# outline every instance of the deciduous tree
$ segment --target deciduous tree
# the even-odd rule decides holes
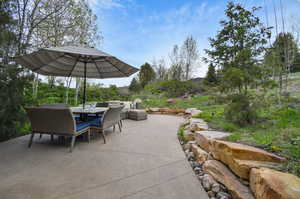
[[[180,54],[183,63],[184,79],[187,80],[190,78],[193,71],[197,63],[197,60],[199,56],[197,44],[196,40],[192,37],[194,36],[188,36],[184,42],[181,48],[181,56]]]

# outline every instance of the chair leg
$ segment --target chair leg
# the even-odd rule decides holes
[[[119,131],[122,132],[121,125],[121,124],[122,123],[118,122]]]
[[[74,145],[76,137],[77,136],[72,136],[71,144],[70,148],[70,152],[74,151],[73,150]]]
[[[28,146],[29,149],[31,147],[34,136],[34,134],[36,133],[32,132]]]
[[[54,136],[55,135],[51,134],[51,142],[55,141],[54,140]]]
[[[103,129],[101,132],[104,142],[105,145],[106,143],[105,131]]]
[[[113,132],[115,132],[115,124],[113,127]]]
[[[123,122],[124,121],[120,120],[121,127],[123,127]]]
[[[90,144],[90,139],[91,133],[90,128],[87,133],[88,144],[89,142]]]
[[[42,138],[42,134],[41,133],[39,139],[41,139]]]

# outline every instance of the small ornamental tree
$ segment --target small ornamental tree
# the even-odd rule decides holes
[[[226,9],[225,14],[227,18],[226,20],[222,20],[220,23],[223,28],[220,30],[215,38],[209,38],[211,49],[206,51],[208,57],[206,61],[219,68],[221,73],[226,73],[227,70],[234,68],[239,69],[239,73],[243,73],[243,78],[239,85],[231,84],[233,87],[229,88],[232,92],[236,92],[247,94],[248,89],[255,83],[255,85],[261,76],[258,72],[265,70],[258,64],[262,61],[260,59],[265,52],[265,46],[271,35],[269,28],[263,26],[259,18],[254,13],[260,8],[254,7],[250,10],[243,8],[240,4],[236,4],[232,2],[229,2]],[[227,77],[226,81],[231,81]]]
[[[245,9],[242,5],[229,2],[225,11],[226,19],[221,21],[220,24],[222,28],[218,33],[215,38],[209,38],[211,49],[205,51],[208,56],[205,60],[219,69],[222,92],[226,93],[231,102],[226,109],[225,115],[227,119],[241,125],[249,124],[255,121],[257,116],[256,113],[257,107],[252,104],[252,97],[248,91],[254,87],[262,86],[267,82],[265,79],[266,75],[266,71],[261,62],[266,50],[265,46],[271,35],[270,28],[264,26],[260,21],[259,17],[254,14],[260,8],[254,7],[250,10]],[[234,113],[237,117],[233,118],[231,117]]]

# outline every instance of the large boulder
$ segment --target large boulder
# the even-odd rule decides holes
[[[176,114],[183,113],[186,111],[183,109],[179,109],[165,108],[159,108],[158,112],[164,114]]]
[[[195,118],[191,118],[190,121],[189,129],[193,132],[198,131],[202,131],[207,130],[209,129],[208,125],[204,120]]]
[[[203,119],[197,118],[191,118],[189,119],[190,123],[190,124],[199,123],[206,123],[207,124]]]
[[[198,116],[201,112],[202,114],[202,111],[196,108],[187,108],[185,111],[185,113],[193,117]]]
[[[192,110],[191,113],[192,118],[193,117],[198,116],[201,112],[202,114],[202,111],[197,109],[196,110]]]
[[[183,109],[171,109],[171,113],[174,114],[184,114],[185,112],[185,110]]]
[[[209,146],[210,148],[210,142],[215,139],[226,139],[230,134],[225,132],[215,131],[196,131],[194,136],[197,143],[201,148],[207,151],[210,151]]]
[[[207,152],[202,149],[197,145],[195,144],[191,144],[190,150],[194,153],[194,156],[197,162],[202,163],[203,163],[207,160],[209,155],[208,154]]]
[[[220,162],[215,160],[207,160],[203,165],[203,170],[207,173],[211,175],[217,181],[221,183],[226,186],[228,190],[231,194],[233,198],[234,199],[255,199],[251,191],[247,186],[243,185],[235,175],[224,165]]]
[[[300,178],[297,177],[291,174],[281,172],[266,168],[259,168],[261,169],[252,168],[250,176],[250,186],[256,197],[256,199],[300,199]]]
[[[187,108],[185,111],[186,114],[190,114],[193,113],[191,112],[199,109],[195,108]]]
[[[148,111],[146,112],[153,113],[159,112],[159,108],[150,108],[146,110]]]
[[[195,140],[194,135],[195,134],[187,130],[185,130],[184,133],[184,139],[187,141],[194,141]]]
[[[175,105],[176,104],[176,100],[174,99],[169,99],[165,102],[170,105]]]
[[[230,167],[235,174],[244,179],[249,179],[249,175],[251,168],[258,167],[268,167],[272,168],[277,167],[280,165],[277,163],[281,163],[285,161],[285,159],[276,155],[257,148],[241,144],[228,142],[219,140],[211,140],[209,143],[209,148],[214,158],[221,161]]]

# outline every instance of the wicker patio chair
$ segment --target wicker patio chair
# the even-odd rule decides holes
[[[35,133],[63,136],[70,137],[72,138],[70,148],[70,152],[72,152],[74,145],[76,137],[84,133],[87,133],[88,142],[90,139],[90,131],[89,127],[91,122],[84,122],[77,124],[74,118],[70,109],[61,107],[62,108],[36,107],[31,108],[26,109],[32,127],[32,131],[30,139],[28,146],[30,149]]]
[[[92,131],[93,130],[100,131],[103,137],[104,143],[106,143],[105,132],[105,130],[111,127],[113,127],[113,131],[115,131],[115,125],[118,125],[120,133],[122,131],[120,122],[121,120],[120,116],[121,110],[125,107],[123,106],[112,106],[114,107],[110,107],[103,115],[102,118],[92,121],[92,123],[90,127]]]
[[[69,108],[69,105],[64,103],[58,103],[56,104],[40,104],[39,107],[48,108]]]
[[[96,107],[108,107],[109,105],[109,103],[107,102],[97,102],[96,105]]]
[[[69,105],[64,103],[57,103],[55,104],[40,104],[39,107],[48,108],[69,108]],[[74,114],[72,115],[76,118],[74,119],[77,119],[81,116],[77,115],[74,115]],[[51,134],[50,137],[51,135],[51,141],[55,140],[54,139],[54,135]],[[39,137],[40,139],[42,138],[42,134],[41,133]]]

